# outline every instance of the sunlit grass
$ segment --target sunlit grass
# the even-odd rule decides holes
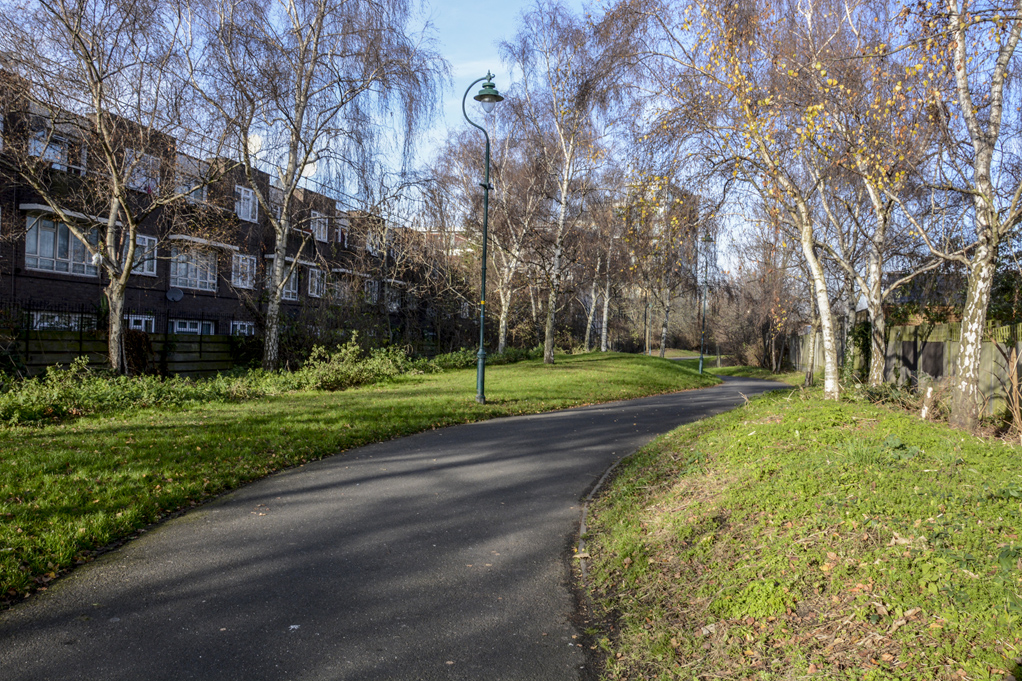
[[[772,380],[787,383],[791,385],[802,385],[805,377],[804,371],[792,371],[775,374],[769,370],[760,367],[742,366],[725,366],[717,367],[717,357],[705,356],[703,364],[703,372],[719,376],[732,376]],[[675,360],[678,364],[698,372],[699,361],[697,352],[695,358],[685,355],[685,359]],[[822,372],[818,375],[818,380],[822,380]]]
[[[39,587],[70,566],[91,559],[96,549],[132,534],[164,516],[272,472],[372,442],[447,425],[669,392],[713,384],[719,379],[698,376],[673,362],[634,355],[593,354],[559,357],[553,367],[534,361],[486,368],[486,406],[475,403],[475,369],[430,375],[404,376],[389,383],[341,392],[302,392],[244,402],[210,404],[89,417],[56,425],[0,428],[0,593],[11,599]]]
[[[867,403],[823,401],[817,391],[784,391],[754,399],[747,407],[681,428],[653,443],[620,467],[617,477],[592,510],[587,538],[592,594],[610,624],[593,644],[608,651],[605,678],[826,679],[1003,679],[1008,671],[1018,677],[1022,638],[1022,484],[1017,449]]]

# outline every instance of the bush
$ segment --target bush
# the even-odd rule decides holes
[[[465,349],[428,359],[410,359],[400,347],[378,348],[368,351],[359,346],[356,337],[331,352],[321,346],[314,347],[308,359],[298,371],[267,372],[261,369],[237,369],[208,378],[196,379],[147,375],[119,376],[105,369],[90,368],[86,357],[77,358],[69,367],[52,366],[41,376],[28,379],[17,379],[0,373],[0,423],[14,424],[122,410],[244,400],[305,390],[341,390],[391,379],[401,374],[432,373],[475,366],[477,360],[475,350]],[[507,364],[542,356],[542,348],[512,349],[488,357],[487,364]]]
[[[329,353],[321,346],[314,346],[308,360],[296,374],[303,388],[334,391],[377,382],[395,377],[408,369],[409,361],[404,351],[399,347],[377,348],[366,354],[354,338],[345,344],[338,346],[334,353]]]
[[[87,358],[79,357],[66,369],[58,365],[49,367],[43,375],[29,379],[0,381],[0,422],[11,424],[126,409],[246,399],[296,390],[302,386],[291,374],[269,374],[260,370],[223,374],[207,379],[195,380],[179,377],[167,378],[145,375],[118,377],[107,370],[89,368]]]
[[[487,358],[487,365],[496,365],[511,364],[525,360],[542,358],[544,349],[540,346],[530,348],[506,348],[504,352],[495,354]]]
[[[477,364],[477,351],[465,348],[449,353],[441,354],[432,358],[431,362],[441,370],[447,370],[468,368]]]

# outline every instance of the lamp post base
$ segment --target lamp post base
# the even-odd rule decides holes
[[[486,404],[485,391],[485,364],[486,352],[482,347],[482,343],[480,343],[480,348],[477,354],[478,361],[477,368],[477,392],[476,401],[480,404]]]

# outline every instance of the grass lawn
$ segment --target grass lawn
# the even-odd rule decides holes
[[[361,445],[442,426],[694,388],[719,382],[713,376],[699,376],[673,362],[635,355],[590,354],[558,357],[556,365],[548,366],[537,360],[486,368],[488,405],[475,403],[475,369],[429,375],[405,376],[386,384],[340,392],[304,392],[243,402],[209,404],[90,417],[44,426],[0,427],[0,597],[11,600],[40,587],[71,566],[91,560],[97,550],[133,534],[165,516],[270,473]]]
[[[593,508],[586,545],[591,556],[588,587],[606,628],[588,632],[607,653],[606,679],[964,679],[1001,681],[1009,671],[1019,677],[1022,649],[1022,477],[1017,448],[925,422],[912,415],[862,403],[822,401],[818,391],[784,392],[759,397],[743,408],[673,431],[625,462]]]
[[[796,371],[775,374],[768,370],[758,367],[744,366],[716,367],[716,357],[704,357],[704,372],[719,376],[737,376],[784,382],[794,386],[802,386],[805,376],[804,372]],[[695,357],[691,359],[691,351],[675,351],[679,353],[689,353],[675,355],[686,359],[674,360],[679,364],[692,370],[698,372],[698,352]],[[823,373],[818,373],[818,380],[823,381]]]

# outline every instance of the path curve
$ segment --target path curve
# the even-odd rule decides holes
[[[647,398],[447,428],[364,447],[263,479],[165,524],[73,573],[26,602],[0,614],[0,681],[70,679],[106,681],[263,680],[483,679],[512,681],[578,679],[585,660],[570,619],[574,608],[564,556],[578,522],[582,497],[610,464],[675,426],[729,409],[750,396],[785,386],[767,381],[728,378],[721,386]]]

